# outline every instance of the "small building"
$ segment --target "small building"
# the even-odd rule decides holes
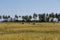
[[[51,18],[53,17],[49,18],[49,22],[58,22],[58,18]]]
[[[53,17],[50,17],[49,20],[49,22],[53,22]]]
[[[53,18],[53,22],[58,22],[58,18]]]
[[[60,21],[60,16],[58,19],[59,23]]]
[[[0,22],[3,22],[4,19],[0,19]]]

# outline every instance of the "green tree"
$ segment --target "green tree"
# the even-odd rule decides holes
[[[37,18],[37,14],[35,12],[33,15],[33,16],[35,22]]]
[[[8,16],[3,15],[3,18],[6,23],[8,19]]]
[[[17,23],[18,19],[18,15],[15,15],[15,17],[14,21],[16,21]]]
[[[56,12],[55,17],[58,18],[59,18],[59,16]]]
[[[2,16],[0,14],[0,19],[2,19]]]
[[[38,14],[39,20],[41,23],[41,14]]]
[[[25,16],[22,16],[23,21],[25,21]]]
[[[46,14],[46,22],[50,21],[49,20],[49,14]]]
[[[45,22],[45,14],[46,13],[42,14],[42,22]]]
[[[32,18],[32,17],[30,14],[29,19],[30,22]]]

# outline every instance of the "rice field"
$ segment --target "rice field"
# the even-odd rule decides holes
[[[0,23],[0,40],[60,40],[60,23],[54,23],[56,24],[52,23],[46,23],[48,22],[44,23],[36,23],[34,26],[33,23],[28,24],[30,23],[24,23],[24,24],[16,22],[6,22],[4,23]]]

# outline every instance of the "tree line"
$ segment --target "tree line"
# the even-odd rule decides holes
[[[5,19],[1,22],[49,22],[49,19],[52,18],[58,18],[59,22],[60,20],[60,13],[55,13],[51,12],[53,13],[48,14],[50,13],[45,13],[41,14],[43,13],[40,14],[34,13],[32,17],[32,15],[27,15],[23,16],[19,15],[21,16],[15,15],[14,17],[13,19],[9,14],[8,16],[6,15],[1,16],[0,14],[0,19]],[[18,18],[22,18],[22,20],[18,20]],[[37,20],[37,18],[38,18],[38,19]],[[51,22],[52,22],[52,21],[51,20]]]

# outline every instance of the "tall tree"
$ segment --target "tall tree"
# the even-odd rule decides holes
[[[58,19],[60,22],[60,12],[58,15]]]
[[[0,19],[2,19],[2,16],[0,14]]]
[[[25,18],[26,23],[29,19],[27,14],[25,17]]]
[[[6,23],[8,19],[7,14],[6,16],[4,15],[3,14],[3,18]]]
[[[37,18],[37,14],[35,12],[33,15],[33,16],[35,22]]]
[[[50,21],[49,20],[49,14],[47,12],[46,17],[46,22]]]
[[[59,16],[56,12],[55,17],[58,18],[59,18]]]
[[[39,20],[41,23],[42,17],[41,19],[41,14],[38,14]]]
[[[13,20],[18,21],[18,15],[15,15],[15,19]]]
[[[52,17],[54,18],[54,13],[52,11],[51,16]]]
[[[23,21],[25,21],[25,16],[22,16]]]
[[[46,13],[42,14],[42,21],[45,22],[45,14]]]
[[[30,14],[29,19],[30,22],[32,18],[32,17]]]

